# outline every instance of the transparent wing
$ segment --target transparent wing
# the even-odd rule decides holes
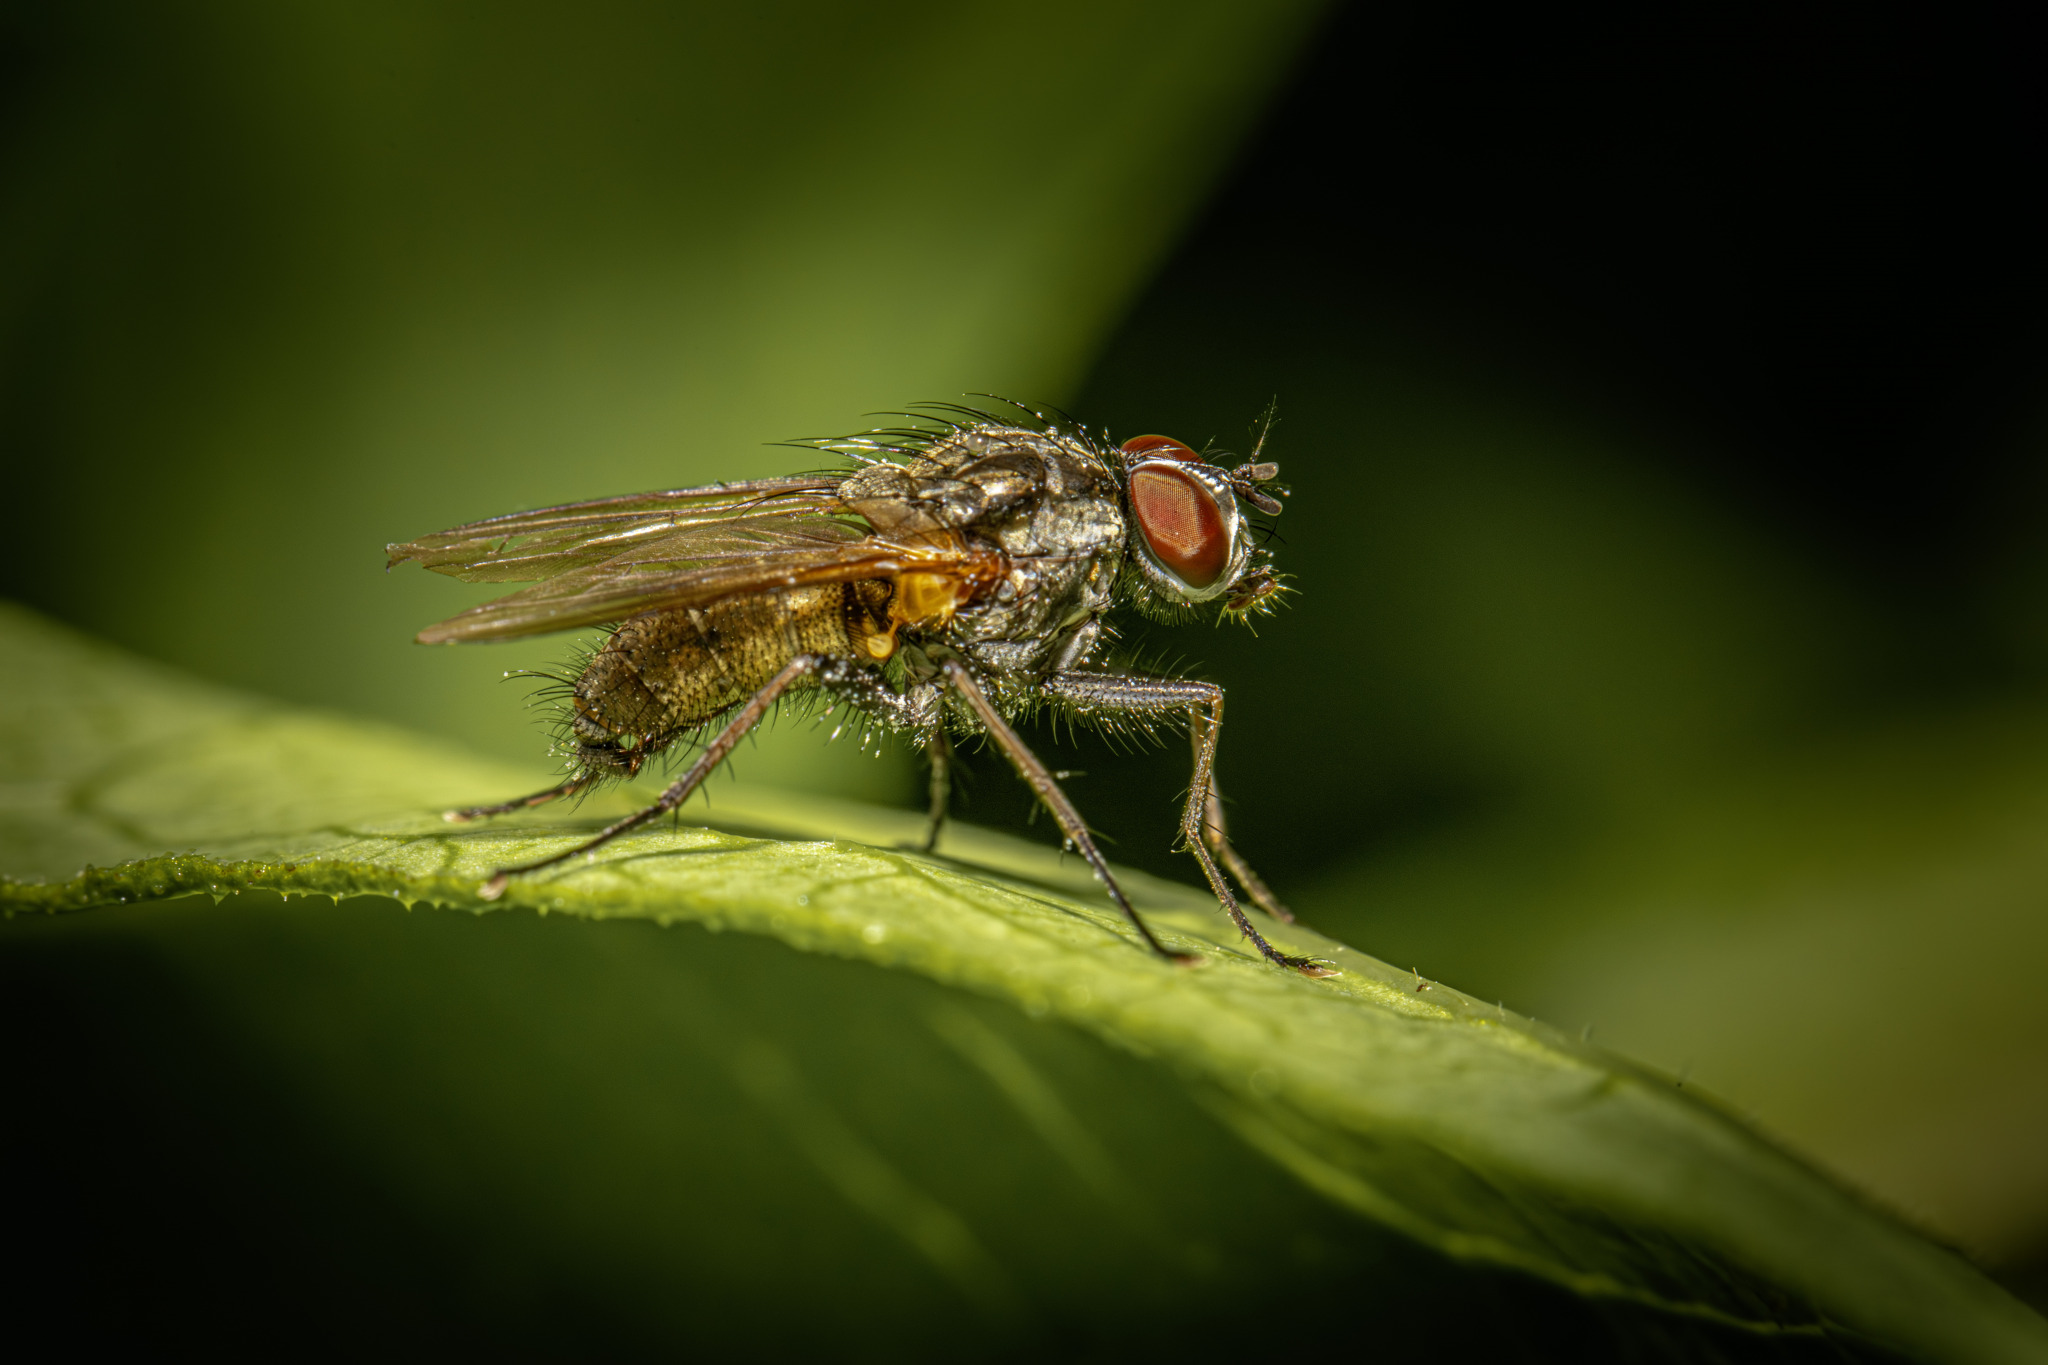
[[[434,571],[472,582],[516,582],[549,579],[572,569],[600,564],[672,533],[699,527],[717,528],[738,518],[765,519],[813,516],[840,509],[834,493],[845,476],[828,474],[739,482],[581,502],[491,518],[388,547],[388,568],[410,561]]]
[[[535,585],[458,614],[419,633],[418,641],[431,644],[512,639],[616,621],[651,610],[698,606],[754,592],[886,577],[905,572],[987,575],[994,551],[970,549],[957,533],[882,536],[813,483],[765,489],[756,484],[737,497],[733,487],[556,508],[473,524],[392,549],[393,563],[413,560],[473,582],[541,578]],[[694,500],[682,507],[645,505],[653,497]]]

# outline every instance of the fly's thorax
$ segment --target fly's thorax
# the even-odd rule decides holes
[[[964,644],[992,641],[1013,641],[1030,646],[1032,655],[1050,657],[1060,652],[1062,641],[1082,626],[1106,613],[1112,606],[1122,558],[1121,545],[1111,544],[1085,552],[1033,560],[1013,557],[1009,574],[986,596],[955,618],[955,638]]]
[[[1057,656],[1073,631],[1110,610],[1125,551],[1124,519],[1111,489],[1091,482],[1057,497],[1045,497],[987,525],[983,531],[1005,554],[1010,572],[967,614],[961,625],[964,642],[1013,641],[1033,646],[1026,654],[1039,661]]]
[[[839,495],[882,535],[908,542],[935,535],[957,535],[1000,552],[1004,573],[945,611],[917,614],[906,604],[894,614],[925,638],[940,638],[961,647],[1012,641],[997,653],[1026,671],[1043,670],[1049,660],[1068,654],[1077,630],[1111,607],[1127,539],[1115,468],[1102,451],[1078,435],[988,424],[953,433],[901,463],[874,464],[843,483]],[[897,583],[898,596],[907,603],[919,587],[905,578]],[[884,642],[869,636],[873,648],[885,648]]]

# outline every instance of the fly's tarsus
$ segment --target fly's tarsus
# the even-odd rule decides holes
[[[443,819],[450,824],[461,824],[540,806],[582,792],[599,779],[596,773],[581,774],[553,787],[513,801],[491,805],[455,809],[444,812]]]

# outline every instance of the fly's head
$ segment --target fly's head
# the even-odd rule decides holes
[[[1135,595],[1141,607],[1168,618],[1210,603],[1218,603],[1226,616],[1238,618],[1271,610],[1286,587],[1273,569],[1248,514],[1278,515],[1287,489],[1277,484],[1278,466],[1256,458],[1228,470],[1174,439],[1151,434],[1125,442],[1121,448],[1125,508],[1128,514]]]

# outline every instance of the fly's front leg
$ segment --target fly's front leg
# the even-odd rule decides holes
[[[969,673],[957,660],[944,663],[945,678],[966,702],[1018,772],[1052,814],[1068,841],[1085,859],[1114,902],[1143,939],[1159,955],[1178,964],[1192,965],[1200,961],[1198,955],[1173,953],[1162,944],[1126,898],[1077,811],[1051,773],[1004,720]]]
[[[1217,864],[1220,855],[1255,902],[1270,912],[1279,904],[1228,843],[1220,823],[1220,804],[1214,793],[1214,762],[1221,725],[1223,692],[1217,685],[1189,680],[1080,672],[1056,673],[1044,687],[1049,695],[1070,705],[1083,715],[1093,712],[1138,717],[1164,717],[1182,713],[1188,715],[1194,742],[1194,771],[1181,822],[1182,839],[1197,860],[1218,901],[1248,939],[1270,961],[1314,977],[1336,974],[1333,968],[1279,952],[1260,935],[1243,912]],[[1292,920],[1281,906],[1281,918]]]
[[[1238,852],[1228,837],[1224,808],[1213,773],[1215,753],[1220,737],[1221,689],[1216,690],[1217,715],[1213,717],[1197,707],[1192,713],[1190,732],[1198,771],[1205,767],[1210,771],[1200,823],[1203,838],[1213,853],[1251,900],[1270,916],[1285,923],[1295,923],[1295,916],[1275,895]]]

